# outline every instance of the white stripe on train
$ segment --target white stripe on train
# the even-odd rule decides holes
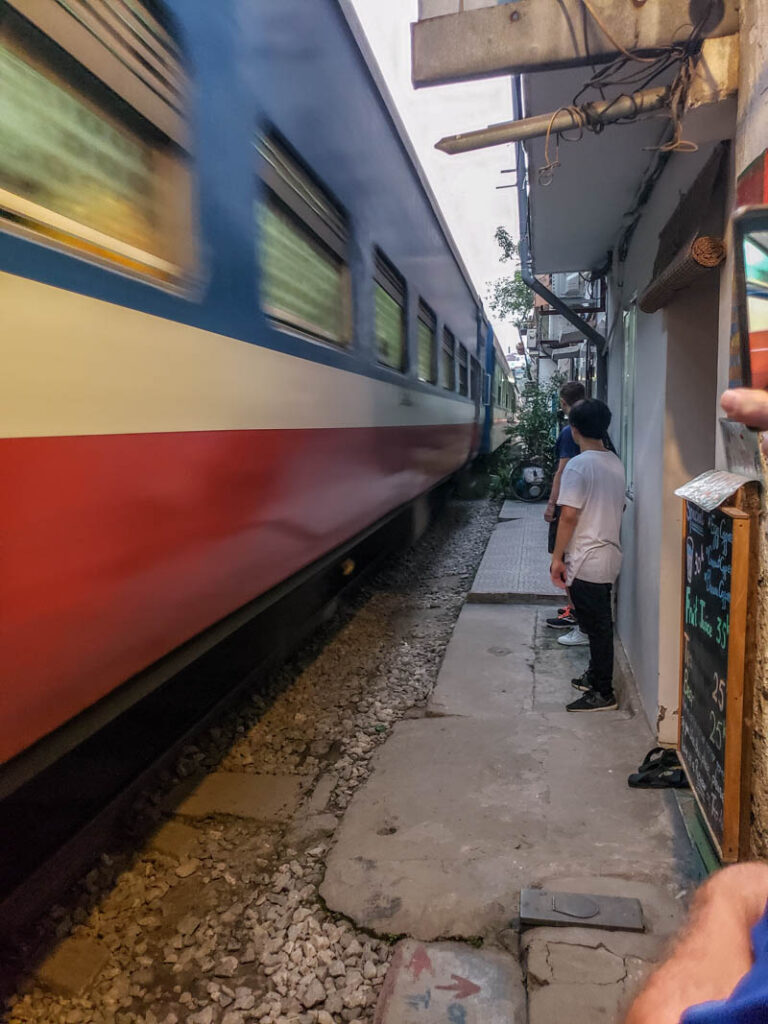
[[[93,435],[214,430],[376,427],[470,423],[474,418],[474,405],[348,372],[13,275],[1,273],[4,363],[0,381],[0,437]]]

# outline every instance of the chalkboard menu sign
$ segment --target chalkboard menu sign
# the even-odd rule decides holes
[[[685,503],[683,621],[679,748],[680,757],[706,823],[723,861],[738,859],[741,836],[745,645],[751,519],[744,513],[729,507],[706,511],[689,501]]]

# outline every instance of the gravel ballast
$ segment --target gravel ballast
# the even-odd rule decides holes
[[[325,909],[317,893],[334,831],[355,791],[369,775],[371,757],[399,718],[419,714],[431,693],[448,640],[498,514],[494,503],[450,501],[439,519],[415,547],[391,560],[370,583],[341,604],[334,618],[264,684],[182,752],[175,769],[136,807],[134,834],[141,837],[142,852],[103,854],[66,905],[53,908],[15,968],[21,978],[6,1003],[6,1021],[47,1024],[324,1024],[371,1021],[380,986],[389,966],[393,936],[366,935]],[[174,816],[174,810],[211,771],[297,778],[299,805],[293,816],[270,822],[232,815]],[[67,943],[87,941],[100,959],[96,976],[76,985],[40,969],[41,955],[66,960]],[[147,834],[174,818],[152,841]]]

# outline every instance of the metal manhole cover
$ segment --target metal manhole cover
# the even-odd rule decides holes
[[[523,926],[572,925],[576,923],[584,927],[594,927],[611,930],[644,931],[642,908],[639,900],[633,898],[558,892],[531,888],[520,890],[520,921]]]

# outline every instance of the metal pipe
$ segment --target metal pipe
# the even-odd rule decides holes
[[[518,203],[520,236],[519,251],[521,265],[520,270],[523,281],[537,294],[544,299],[596,346],[597,364],[597,396],[604,401],[607,394],[606,365],[607,343],[605,337],[579,317],[558,297],[533,275],[529,239],[529,220],[527,187],[525,169],[527,165],[525,149],[522,140],[516,142],[516,165],[518,169]],[[516,76],[513,81],[512,99],[515,119],[522,119],[522,93],[520,76]]]
[[[627,95],[623,95],[611,100],[599,100],[576,108],[566,107],[552,113],[501,123],[482,129],[445,137],[436,143],[436,149],[451,155],[520,141],[580,128],[586,125],[603,125],[658,110],[667,104],[670,90],[664,86]]]

